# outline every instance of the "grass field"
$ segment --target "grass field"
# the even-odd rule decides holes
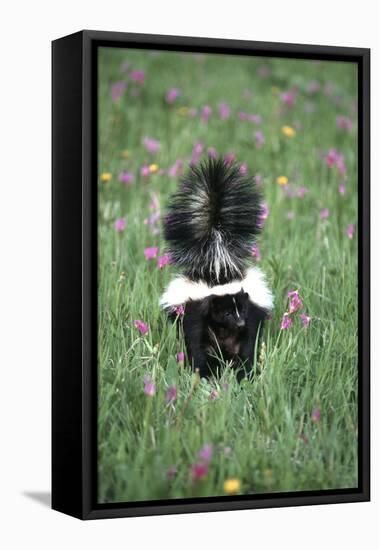
[[[278,59],[242,58],[110,49],[101,49],[99,63],[99,311],[98,488],[99,502],[131,501],[355,487],[357,483],[357,251],[355,227],[357,214],[356,68],[352,64]],[[256,377],[239,385],[228,367],[217,380],[199,380],[176,355],[185,350],[173,326],[168,324],[158,305],[158,298],[176,270],[170,264],[159,267],[158,257],[164,265],[164,245],[160,221],[169,195],[176,189],[181,166],[214,154],[236,156],[261,187],[267,209],[262,236],[251,260],[266,272],[276,303],[257,352]],[[303,306],[283,319],[289,307],[288,292],[298,290]]]

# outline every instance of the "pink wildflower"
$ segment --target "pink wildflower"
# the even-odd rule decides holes
[[[190,469],[190,476],[192,480],[193,481],[197,481],[202,479],[207,476],[208,470],[208,464],[202,463],[204,462],[200,462],[192,465]]]
[[[119,101],[127,87],[127,83],[123,81],[119,81],[112,85],[111,89],[111,93],[112,101],[115,102]]]
[[[168,386],[166,393],[165,399],[166,403],[172,403],[176,400],[177,396],[177,392],[176,387],[177,386],[173,385],[169,387]]]
[[[280,94],[280,98],[283,104],[289,107],[291,107],[295,104],[296,98],[296,92],[293,90],[288,90],[290,91],[286,91]]]
[[[179,306],[175,306],[173,310],[175,314],[179,316],[183,316],[185,312],[185,309],[183,305],[177,305]]]
[[[288,329],[293,323],[293,321],[289,314],[290,313],[285,312],[282,318],[281,325],[281,327],[280,328],[284,330]]]
[[[242,121],[246,121],[248,118],[248,113],[241,111],[238,114],[238,118]]]
[[[309,326],[311,319],[311,317],[306,315],[305,313],[301,313],[299,316],[305,328],[307,328]]]
[[[142,143],[145,148],[149,153],[153,154],[157,153],[160,149],[160,145],[159,141],[158,141],[153,138],[149,137],[145,137],[144,139],[143,137]]]
[[[139,84],[144,84],[145,74],[146,73],[142,70],[135,70],[130,72],[130,79]]]
[[[183,351],[179,351],[181,352],[178,352],[176,356],[177,362],[182,363],[184,363],[185,357],[185,355]]]
[[[138,319],[134,321],[134,325],[136,329],[137,328],[143,336],[147,334],[149,331],[149,326],[141,320],[138,320]]]
[[[255,145],[257,149],[258,149],[262,148],[265,142],[265,137],[262,131],[259,130],[254,133]]]
[[[304,196],[308,191],[308,189],[306,187],[302,186],[297,189],[296,196],[300,198],[303,198]]]
[[[120,182],[126,185],[127,185],[131,184],[134,180],[134,176],[130,173],[126,171],[122,171],[119,175],[118,178]]]
[[[336,123],[338,127],[339,128],[348,132],[350,132],[352,129],[353,125],[352,121],[349,117],[343,116],[337,116],[336,119]]]
[[[177,159],[173,165],[169,168],[167,174],[168,172],[169,177],[176,177],[182,173],[183,169],[183,161],[179,159]]]
[[[257,125],[261,124],[262,120],[262,118],[260,115],[256,114],[248,114],[247,116],[247,120]]]
[[[206,123],[209,119],[212,113],[212,110],[210,106],[208,105],[204,105],[201,109],[200,116],[201,120]]]
[[[140,170],[140,175],[144,177],[148,177],[150,174],[150,170],[148,165],[143,165]]]
[[[263,227],[264,224],[269,215],[269,208],[267,203],[265,202],[264,201],[261,205],[261,212],[258,223],[259,227]]]
[[[126,227],[126,219],[124,218],[120,218],[116,220],[114,226],[116,231],[120,233],[124,231]]]
[[[256,243],[252,245],[251,250],[252,257],[257,261],[260,261],[261,257],[260,249],[259,248],[257,244]]]
[[[165,254],[159,257],[157,262],[159,270],[160,269],[162,269],[171,262],[171,258],[169,254]]]
[[[167,90],[165,97],[166,102],[169,104],[170,104],[174,103],[177,98],[180,94],[180,90],[177,88],[169,88],[171,89]]]
[[[318,423],[320,420],[321,416],[321,412],[319,408],[316,408],[312,410],[311,416],[311,420],[316,423]]]
[[[344,160],[344,156],[336,150],[334,149],[330,149],[326,155],[325,154],[324,158],[328,166],[331,167],[335,166],[341,174],[345,174],[346,172],[346,168]]]
[[[203,144],[199,143],[196,143],[193,149],[192,154],[191,160],[191,164],[197,164],[200,159],[201,155],[203,152],[204,148]]]
[[[263,182],[263,176],[259,175],[261,174],[256,174],[254,177],[255,184],[258,186],[261,186]]]
[[[341,182],[338,189],[340,194],[343,195],[344,195],[346,191],[346,187],[344,183],[342,182]]]
[[[329,218],[330,214],[330,212],[328,208],[322,208],[320,212],[320,217],[321,219],[325,219]]]
[[[158,247],[148,247],[144,249],[144,255],[147,260],[150,260],[157,257],[158,251]]]
[[[209,147],[207,151],[208,158],[216,159],[217,157],[217,152],[215,148],[213,147]]]
[[[236,160],[236,157],[235,153],[231,152],[229,152],[224,156],[224,160],[225,164],[230,165]]]
[[[230,114],[230,107],[227,103],[223,102],[219,104],[219,110],[218,108],[219,115],[222,120],[229,118]]]
[[[290,301],[289,308],[289,313],[291,314],[297,311],[303,307],[303,304],[300,298],[297,290],[293,291],[289,291],[287,295]]]
[[[349,224],[346,229],[346,235],[347,235],[349,239],[353,239],[353,238],[355,231],[355,224]]]
[[[247,175],[248,171],[248,167],[246,163],[241,163],[239,170],[240,174],[244,176],[245,175]]]
[[[151,396],[155,395],[156,391],[156,387],[153,381],[149,376],[145,376],[144,379],[144,390],[143,390],[146,395]]]
[[[213,446],[210,444],[205,444],[199,452],[198,455],[199,459],[205,462],[205,463],[209,463],[211,461],[213,454]]]

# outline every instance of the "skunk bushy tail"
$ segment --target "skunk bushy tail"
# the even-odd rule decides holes
[[[182,177],[180,190],[172,196],[165,219],[165,237],[173,264],[183,269],[186,276],[195,281],[202,280],[209,285],[224,284],[243,277],[248,261],[251,256],[251,248],[260,229],[261,204],[260,195],[256,188],[253,178],[241,175],[239,164],[227,164],[223,159],[210,159],[198,165],[191,166],[187,174]]]

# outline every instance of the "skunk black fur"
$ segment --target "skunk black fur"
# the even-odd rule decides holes
[[[165,219],[165,237],[172,262],[183,272],[171,282],[161,298],[161,304],[172,317],[180,306],[184,306],[183,329],[188,356],[194,369],[198,369],[202,377],[215,374],[220,363],[216,356],[228,361],[239,370],[239,378],[251,370],[256,340],[259,329],[272,306],[272,296],[261,271],[255,267],[248,267],[251,256],[251,249],[260,230],[261,200],[252,178],[240,175],[240,165],[227,163],[222,159],[210,159],[197,166],[191,166],[187,174],[182,179],[180,189],[171,199]]]
[[[202,280],[210,285],[223,284],[242,277],[247,264],[247,260],[251,255],[251,247],[260,229],[259,219],[262,212],[260,197],[256,189],[253,178],[241,175],[237,164],[227,164],[221,159],[210,159],[202,164],[192,166],[182,180],[180,190],[172,197],[165,220],[165,236],[172,262],[184,270],[185,274],[192,280]]]

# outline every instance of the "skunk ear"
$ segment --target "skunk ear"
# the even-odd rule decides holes
[[[249,294],[246,292],[244,292],[243,296],[245,300],[249,299]]]
[[[208,296],[209,297],[204,298],[200,303],[200,307],[202,314],[207,315],[209,312],[212,306],[212,298]]]

